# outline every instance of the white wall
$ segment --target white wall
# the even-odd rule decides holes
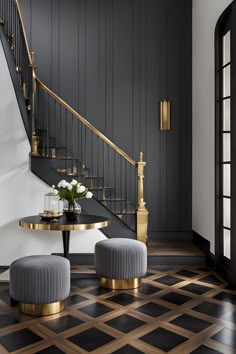
[[[44,205],[44,194],[48,190],[48,186],[29,171],[29,154],[30,148],[19,110],[3,50],[1,42],[0,43],[0,127],[1,125],[0,134],[0,265],[9,265],[13,260],[22,256],[36,254],[49,254],[55,252],[62,252],[62,239],[61,232],[32,231],[24,229],[18,226],[18,220],[22,217],[37,214],[43,211]],[[70,251],[74,253],[93,253],[95,243],[100,240],[105,239],[104,235],[98,230],[92,230],[90,231],[71,232],[71,238]]]
[[[214,33],[216,24],[221,14],[224,10],[233,0],[193,0],[193,48],[193,94],[193,168],[193,188],[192,195],[193,217],[192,224],[193,230],[211,242],[211,252],[215,253],[215,168],[214,164],[215,154],[214,149],[215,111],[214,109],[215,101],[214,47]]]

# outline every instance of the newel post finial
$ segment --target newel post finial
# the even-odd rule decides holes
[[[147,245],[148,238],[147,237],[148,212],[148,211],[145,206],[144,197],[144,189],[143,185],[144,175],[144,167],[146,166],[146,162],[143,161],[143,154],[141,151],[139,155],[139,160],[136,164],[137,168],[138,190],[138,197],[136,215],[136,220],[137,240],[141,241]]]

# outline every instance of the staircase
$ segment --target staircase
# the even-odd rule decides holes
[[[92,200],[80,200],[83,212],[105,216],[111,219],[111,225],[103,231],[107,237],[116,237],[135,238],[147,243],[147,221],[148,215],[143,196],[143,183],[145,162],[143,160],[143,154],[139,153],[139,162],[134,160],[112,142],[54,92],[49,89],[36,75],[36,66],[34,62],[34,52],[29,49],[20,8],[17,0],[0,0],[0,34],[14,85],[26,131],[32,147],[30,156],[31,162],[31,170],[44,181],[50,185],[55,185],[62,179],[69,181],[73,178],[82,182],[93,194]]]

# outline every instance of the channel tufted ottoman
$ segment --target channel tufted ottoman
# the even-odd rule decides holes
[[[11,298],[18,302],[20,312],[32,315],[48,315],[60,312],[64,309],[64,299],[69,295],[70,289],[70,263],[68,259],[57,256],[47,255],[37,255],[33,256],[28,256],[15,260],[10,266],[10,287],[9,289]]]
[[[115,239],[111,239],[100,241],[95,245],[95,268],[96,272],[101,278],[101,286],[113,289],[130,289],[140,287],[142,282],[142,277],[146,274],[147,264],[147,250],[145,245],[140,241],[129,239],[117,238]]]

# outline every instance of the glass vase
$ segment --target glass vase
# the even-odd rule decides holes
[[[81,213],[81,206],[75,201],[70,201],[65,200],[64,203],[63,211],[68,221],[73,221],[77,220]]]

